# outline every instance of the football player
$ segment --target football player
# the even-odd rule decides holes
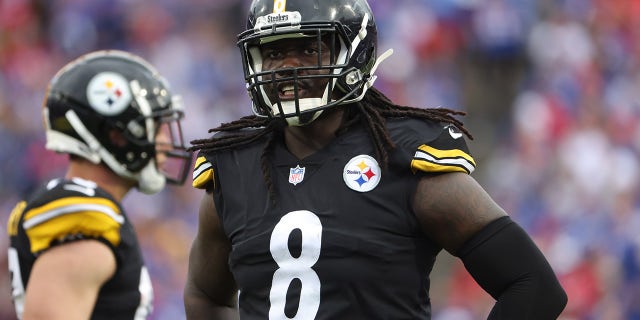
[[[377,32],[373,14],[365,0],[254,0],[250,7],[247,28],[238,38],[247,88],[255,114],[215,128],[214,137],[193,141],[193,149],[199,151],[193,175],[193,186],[206,190],[200,207],[198,232],[192,246],[184,300],[188,319],[431,319],[429,274],[441,249],[459,257],[475,280],[496,300],[489,319],[556,319],[568,300],[547,260],[527,234],[495,203],[471,175],[476,165],[463,136],[472,137],[455,116],[463,113],[443,108],[418,108],[396,105],[373,87],[376,67],[390,52],[376,56]]]
[[[46,149],[69,155],[69,164],[65,176],[45,183],[12,211],[8,225],[10,244],[8,255],[14,305],[19,319],[145,319],[152,310],[153,291],[134,228],[119,202],[133,187],[149,195],[161,191],[166,183],[183,184],[191,164],[191,153],[186,150],[180,126],[184,113],[180,98],[169,91],[168,84],[151,65],[139,57],[123,51],[98,51],[81,56],[63,67],[52,79],[47,90],[42,111],[46,134]]]

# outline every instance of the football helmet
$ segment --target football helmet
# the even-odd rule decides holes
[[[267,117],[280,117],[286,119],[289,125],[304,125],[316,119],[324,109],[341,104],[351,103],[361,100],[368,88],[372,86],[375,79],[374,73],[379,63],[391,54],[390,50],[380,57],[376,59],[377,29],[372,12],[366,0],[253,0],[250,6],[246,30],[238,35],[238,45],[240,49],[246,85],[256,115]],[[323,41],[329,45],[331,63],[325,64],[319,58],[317,65],[310,66],[290,67],[286,66],[276,70],[264,70],[261,45],[286,38],[301,38],[303,37],[316,37],[318,42]],[[300,82],[310,79],[324,78],[327,83],[323,96],[298,98],[299,86]],[[286,84],[293,87],[295,99],[281,100],[275,92],[279,86]],[[286,74],[286,76],[276,76],[276,74]]]
[[[148,62],[133,54],[115,50],[104,50],[86,54],[67,64],[53,77],[48,87],[43,105],[43,116],[46,133],[46,149],[76,155],[97,164],[102,162],[118,175],[136,181],[138,190],[149,194],[159,192],[166,183],[181,184],[185,181],[192,158],[185,145],[180,122],[184,115],[181,99],[169,91],[168,84]],[[121,137],[114,139],[113,132],[119,132]],[[162,163],[157,162],[162,157]]]

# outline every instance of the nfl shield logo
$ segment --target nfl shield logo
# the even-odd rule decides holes
[[[303,181],[305,172],[305,168],[303,166],[302,168],[298,165],[294,168],[290,168],[289,182],[295,185]]]

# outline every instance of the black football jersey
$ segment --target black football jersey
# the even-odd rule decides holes
[[[10,238],[9,259],[9,270],[11,275],[13,299],[17,314],[22,315],[24,300],[24,293],[27,286],[32,268],[39,255],[53,246],[84,239],[97,239],[110,247],[116,257],[117,269],[113,277],[105,283],[99,292],[91,319],[145,319],[151,311],[153,292],[148,272],[145,266],[134,228],[120,205],[108,194],[93,182],[76,178],[69,180],[57,179],[49,182],[38,190],[28,199],[19,203],[12,212],[7,227]]]
[[[387,169],[376,160],[371,138],[364,128],[351,128],[323,149],[300,161],[288,152],[280,138],[269,154],[271,161],[270,175],[275,193],[275,202],[270,198],[260,161],[265,141],[228,151],[199,154],[194,171],[194,187],[211,189],[223,228],[232,245],[229,263],[239,289],[239,308],[242,319],[372,319],[430,319],[429,274],[441,248],[430,240],[421,230],[412,209],[412,198],[421,175],[444,172],[473,172],[475,165],[461,132],[452,126],[410,119],[388,120],[389,131],[396,147],[390,154]]]

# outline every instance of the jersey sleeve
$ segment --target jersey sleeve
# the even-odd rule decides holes
[[[436,138],[425,141],[416,143],[417,147],[410,164],[411,170],[415,173],[419,172],[432,173],[459,172],[463,172],[469,174],[475,170],[476,165],[475,161],[470,152],[462,132],[453,125],[435,127],[430,130],[439,130],[431,134]]]
[[[193,180],[192,185],[194,188],[207,190],[215,187],[214,171],[214,167],[211,162],[204,154],[200,153],[197,158],[194,166],[193,175]]]
[[[31,245],[31,252],[35,254],[47,249],[56,243],[67,241],[71,239],[87,238],[104,239],[113,246],[117,246],[120,242],[120,228],[125,221],[118,206],[110,199],[99,197],[71,195],[61,197],[36,207],[31,208],[24,212],[23,227]]]

